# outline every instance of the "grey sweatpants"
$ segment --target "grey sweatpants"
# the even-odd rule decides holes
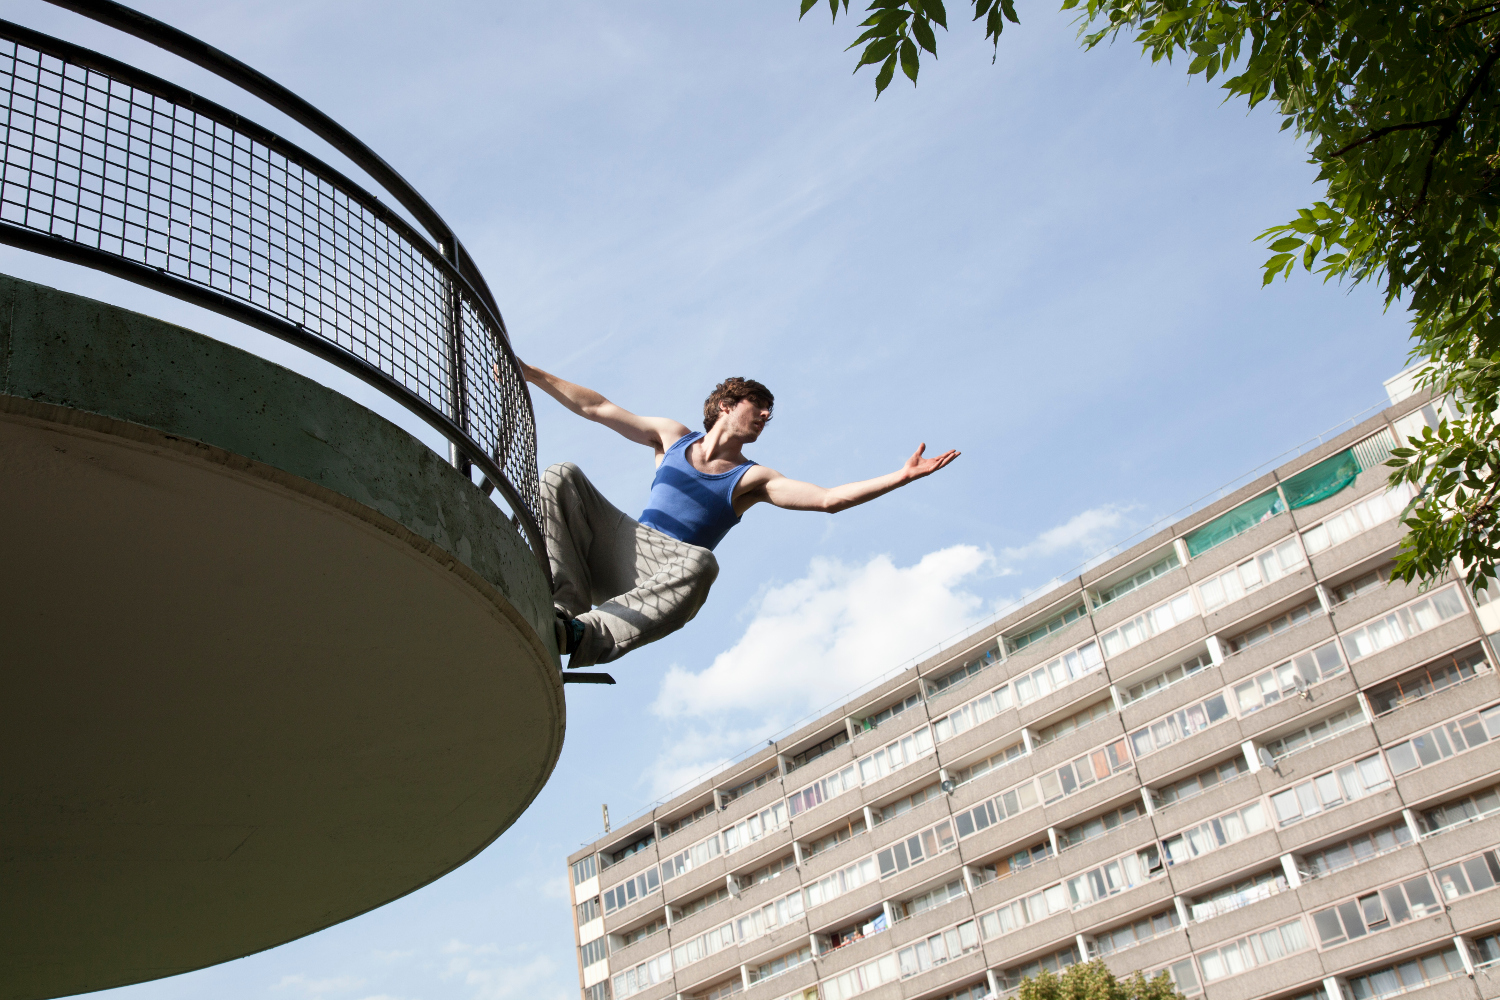
[[[718,564],[711,550],[683,542],[629,518],[605,499],[574,463],[561,463],[549,467],[542,476],[543,524],[553,578],[553,604],[585,624],[584,638],[567,665],[577,667],[611,661],[640,646],[656,640],[682,627],[696,615],[717,575]]]

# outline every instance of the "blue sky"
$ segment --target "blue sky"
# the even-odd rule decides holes
[[[706,607],[687,629],[614,665],[618,687],[569,691],[568,741],[552,781],[528,814],[478,859],[402,901],[299,942],[198,973],[110,992],[121,1000],[372,1000],[490,1000],[578,995],[562,857],[599,833],[603,801],[619,823],[714,763],[753,745],[1154,523],[1384,398],[1380,383],[1405,365],[1407,324],[1369,288],[1348,290],[1304,276],[1262,290],[1254,235],[1318,196],[1302,149],[1269,113],[1249,114],[1176,66],[1148,64],[1128,43],[1082,53],[1070,17],[1040,3],[1005,33],[998,59],[959,13],[915,90],[899,79],[877,104],[870,70],[851,76],[853,22],[830,27],[823,11],[798,24],[795,3],[549,3],[136,0],[139,7],[245,59],[341,121],[399,169],[456,228],[493,287],[520,355],[638,410],[695,423],[705,393],[728,374],[760,378],[777,393],[777,417],[751,456],[790,475],[831,485],[894,470],[919,442],[965,454],[941,474],[838,517],[755,509],[718,549],[722,572]],[[435,441],[380,397],[276,342],[111,279],[0,248],[3,271],[140,309],[239,344],[327,382]],[[541,462],[575,460],[623,510],[639,511],[651,480],[650,453],[538,399]],[[300,128],[192,67],[36,0],[4,0],[2,16],[124,57],[301,139]]]

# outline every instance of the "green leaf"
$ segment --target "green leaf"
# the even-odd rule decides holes
[[[915,85],[919,70],[919,56],[917,46],[909,40],[903,40],[899,48],[900,60],[902,70]]]
[[[876,100],[893,79],[897,58],[896,53],[891,53],[876,76]]]
[[[1295,249],[1304,245],[1304,240],[1293,237],[1286,237],[1271,244],[1269,248],[1277,253],[1284,253]]]
[[[1002,10],[1006,19],[1013,23],[1019,24],[1020,23],[1015,11],[1013,0],[1000,0]]]
[[[802,0],[799,15],[799,21],[814,6],[817,4],[818,0]]]
[[[932,54],[936,55],[935,36],[930,23],[926,18],[917,18],[912,21],[911,25],[912,33],[918,44]]]
[[[945,8],[942,0],[923,0],[924,14],[947,31],[947,17]]]

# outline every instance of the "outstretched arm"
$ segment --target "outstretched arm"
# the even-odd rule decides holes
[[[589,420],[602,424],[634,442],[653,448],[660,457],[680,437],[690,432],[687,427],[676,421],[665,418],[639,416],[615,404],[596,391],[573,383],[517,360],[526,380],[539,387],[569,410]]]
[[[868,480],[830,488],[790,479],[773,470],[758,466],[745,474],[749,487],[736,498],[735,508],[740,514],[755,503],[765,501],[783,509],[818,511],[831,513],[864,503],[906,484],[929,475],[951,463],[960,453],[954,449],[934,458],[924,458],[925,442],[913,453],[900,470]]]

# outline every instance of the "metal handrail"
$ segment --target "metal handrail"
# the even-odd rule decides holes
[[[0,20],[0,97],[6,128],[0,135],[0,242],[91,267],[200,305],[289,341],[374,386],[438,430],[450,443],[450,461],[465,474],[475,465],[507,500],[545,574],[550,577],[541,530],[534,418],[529,394],[492,295],[471,259],[435,210],[381,158],[322,112],[250,67],[179,30],[110,0],[48,0],[140,38],[210,70],[305,125],[372,177],[431,234],[435,243],[346,175],[270,130],[192,92],[100,53]]]

